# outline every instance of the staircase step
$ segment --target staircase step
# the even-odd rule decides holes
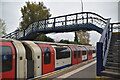
[[[120,56],[120,54],[116,53],[118,54],[113,53],[109,53],[108,56],[108,58],[117,58],[117,60]]]
[[[119,63],[120,63],[120,60],[113,60],[107,59],[107,62]]]
[[[117,78],[114,80],[119,79],[120,79],[119,75],[120,77],[120,73],[110,71],[106,70],[101,72],[102,74],[102,76],[112,77],[113,78]]]
[[[117,67],[119,67],[120,65],[120,63],[116,63],[110,62],[106,62],[106,66]]]
[[[106,66],[105,65],[105,69],[112,70],[117,72],[120,71],[120,68],[118,67]]]
[[[119,59],[120,61],[119,57],[120,55],[118,54],[116,54],[116,56],[112,54],[109,54],[107,58],[112,59],[117,59],[115,60]]]

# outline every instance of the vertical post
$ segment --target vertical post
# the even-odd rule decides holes
[[[77,20],[78,14],[76,14],[76,22],[75,22],[77,25]]]
[[[53,26],[55,29],[55,21],[56,23],[55,19],[57,18],[54,18]]]
[[[39,20],[37,24],[37,29],[39,29]]]
[[[86,16],[87,20],[86,18],[87,21],[86,22],[88,25],[88,14],[87,12]]]
[[[103,56],[102,58],[103,54],[103,43],[99,42],[97,42],[97,76],[101,76],[101,72],[103,69]]]
[[[44,24],[44,29],[46,29],[46,18]]]
[[[25,30],[24,28],[23,37],[25,37]]]
[[[14,39],[17,39],[17,35],[18,31],[17,30],[15,34],[16,38]]]
[[[65,27],[67,24],[67,16],[65,16]]]
[[[32,23],[32,30],[33,32],[33,27],[34,25]]]

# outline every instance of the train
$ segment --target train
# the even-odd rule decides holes
[[[0,66],[3,68],[0,68],[0,76],[3,80],[7,78],[14,79],[12,80],[19,79],[29,79],[41,76],[42,75],[50,73],[55,71],[58,70],[71,66],[87,61],[92,59],[96,57],[96,49],[94,46],[82,45],[71,44],[55,43],[50,42],[32,41],[27,41],[25,40],[21,41],[9,39],[0,39],[0,64],[1,62]]]

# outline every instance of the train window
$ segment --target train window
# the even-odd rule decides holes
[[[44,52],[44,64],[50,64],[51,60],[51,53],[49,48],[48,47],[44,47],[42,48]]]
[[[96,53],[95,49],[94,51],[93,49],[93,53]]]
[[[56,59],[69,58],[70,56],[70,49],[65,47],[55,47],[56,53]]]
[[[2,70],[0,72],[6,72],[12,70],[12,51],[11,47],[7,46],[0,46],[0,55],[2,59],[1,58],[2,62]]]
[[[74,48],[74,58],[77,58],[77,50],[78,49]]]
[[[82,51],[82,55],[86,55],[86,51]]]

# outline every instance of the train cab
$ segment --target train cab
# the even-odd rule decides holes
[[[4,79],[2,80],[9,78],[13,80],[16,78],[16,79],[21,78],[25,78],[25,66],[26,68],[25,63],[25,50],[21,42],[19,41],[4,39],[0,39],[0,63],[3,63],[1,64],[0,64],[1,68],[0,69],[0,75],[1,79]]]
[[[1,71],[0,69],[0,74],[2,78],[2,79],[7,78],[12,78],[12,79],[16,77],[15,70],[16,72],[16,54],[15,49],[12,43],[12,41],[8,40],[1,40],[0,43],[0,60],[1,62],[0,63],[2,63],[0,66],[2,66]]]

